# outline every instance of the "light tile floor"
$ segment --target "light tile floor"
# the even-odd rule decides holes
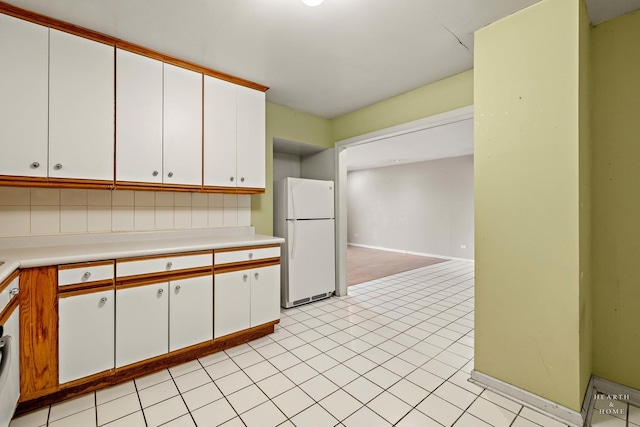
[[[473,365],[474,268],[471,262],[449,261],[349,287],[349,296],[330,299],[284,311],[275,333],[255,341],[116,386],[47,407],[13,420],[10,427],[87,427],[91,426],[128,427],[246,426],[251,427],[293,426],[306,427],[342,426],[350,427],[401,426],[511,427],[563,426],[558,422],[468,382]]]

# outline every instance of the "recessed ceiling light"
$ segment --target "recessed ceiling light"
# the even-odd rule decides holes
[[[305,4],[312,7],[316,6],[322,3],[324,1],[322,0],[302,0],[304,4]]]

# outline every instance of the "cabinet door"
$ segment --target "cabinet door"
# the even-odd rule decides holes
[[[250,327],[250,270],[243,270],[234,272],[215,274],[215,281],[214,310],[214,337],[218,338]]]
[[[202,74],[164,63],[164,100],[163,127],[164,139],[163,162],[163,180],[164,184],[189,185],[202,185]]]
[[[213,339],[213,279],[212,275],[171,281],[169,287],[170,291],[169,330],[169,352]]]
[[[162,183],[162,151],[163,89],[163,65],[160,61],[116,48],[116,123],[116,181]]]
[[[265,188],[265,93],[238,85],[237,90],[237,167],[238,187]]]
[[[275,265],[251,270],[251,327],[257,326],[280,318],[280,265]]]
[[[116,368],[166,353],[168,349],[168,282],[116,290]]]
[[[204,76],[204,186],[218,186],[235,187],[237,182],[236,171],[236,85],[231,83],[208,76]]]
[[[114,368],[114,311],[115,303],[113,290],[108,290],[80,295],[59,298],[59,383],[64,383],[100,372]]]
[[[48,129],[48,56],[49,32],[48,28],[5,15],[0,14],[0,80],[0,145],[2,152],[0,159],[0,175],[46,177],[47,173]]]
[[[114,150],[114,47],[52,29],[50,33],[49,82],[49,177],[103,180],[113,180]]]

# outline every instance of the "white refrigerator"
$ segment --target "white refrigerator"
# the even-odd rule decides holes
[[[335,241],[334,212],[334,181],[329,181],[294,178],[285,178],[274,185],[274,235],[285,238],[284,250],[282,254],[281,293],[281,307],[289,308],[331,296],[335,290]]]

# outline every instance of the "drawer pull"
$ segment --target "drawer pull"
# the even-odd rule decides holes
[[[253,254],[251,251],[248,255],[248,258],[251,260],[253,258]]]
[[[159,172],[157,171],[153,171],[152,175],[155,177],[156,176],[158,176]]]
[[[254,276],[256,280],[259,278],[259,274],[257,271]]]
[[[167,270],[170,270],[171,269],[173,265],[172,262],[167,262],[166,267]]]
[[[157,293],[158,297],[162,296],[164,291],[164,289],[160,288],[162,289],[159,289]]]
[[[83,274],[83,278],[84,280],[88,280],[91,276],[91,272],[88,271]]]
[[[102,297],[100,300],[100,304],[105,304],[107,302],[107,298],[106,297]]]
[[[177,285],[175,288],[176,293],[180,291],[181,289],[181,285]]]
[[[243,275],[243,280],[246,281],[247,281],[248,277],[248,275],[246,274]]]
[[[39,162],[34,162],[31,164],[31,168],[35,169],[39,168],[40,164]]]
[[[53,168],[53,169],[58,170],[62,169],[63,165],[62,167],[62,164],[58,163],[59,164],[55,164]]]
[[[14,296],[18,295],[20,291],[19,292],[19,288],[11,288],[9,292],[10,296]]]

